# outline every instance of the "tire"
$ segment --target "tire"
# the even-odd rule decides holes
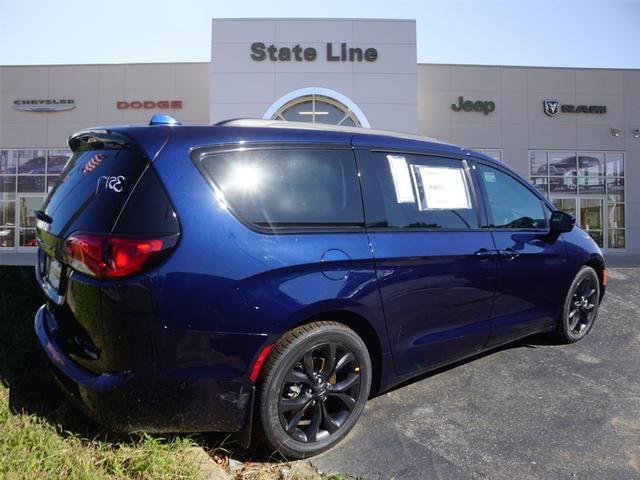
[[[262,441],[271,452],[278,451],[288,459],[299,459],[317,454],[334,446],[350,431],[362,412],[370,391],[372,375],[371,362],[366,346],[362,340],[354,331],[339,323],[328,321],[319,321],[296,328],[287,333],[276,343],[266,362],[258,382],[257,395],[258,433]]]
[[[562,310],[555,335],[557,340],[563,343],[574,343],[585,337],[591,330],[596,319],[599,305],[600,295],[600,285],[598,276],[594,269],[588,266],[583,266],[578,272],[569,289]]]

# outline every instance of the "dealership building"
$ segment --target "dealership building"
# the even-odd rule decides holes
[[[148,123],[153,113],[166,112],[186,124],[209,124],[232,118],[262,118],[325,123],[410,132],[480,150],[515,169],[549,197],[559,209],[571,212],[606,253],[640,253],[640,70],[418,64],[416,60],[416,43],[430,40],[417,37],[414,20],[324,19],[213,19],[212,28],[211,62],[196,63],[0,66],[0,264],[35,262],[35,213],[70,155],[65,143],[70,134],[87,126]]]

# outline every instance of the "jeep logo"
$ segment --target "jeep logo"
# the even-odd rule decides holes
[[[470,111],[482,112],[487,115],[495,110],[496,106],[493,101],[485,101],[477,100],[479,101],[464,100],[463,96],[458,96],[458,104],[451,104],[452,110],[457,112],[459,111],[472,112]]]

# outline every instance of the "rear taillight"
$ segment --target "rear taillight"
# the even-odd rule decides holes
[[[65,262],[77,271],[99,278],[119,278],[140,272],[156,263],[176,242],[176,237],[152,238],[133,238],[106,236],[94,234],[74,233],[64,241],[63,254]]]

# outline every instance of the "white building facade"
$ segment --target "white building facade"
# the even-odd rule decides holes
[[[607,253],[640,253],[640,70],[553,68],[416,64],[416,49],[417,38],[414,20],[324,19],[225,19],[212,21],[212,62],[202,63],[35,66],[0,66],[0,264],[19,263],[26,264],[35,262],[35,219],[33,214],[60,173],[69,154],[65,141],[74,131],[98,125],[147,123],[154,112],[170,113],[184,124],[208,124],[231,118],[269,118],[360,126],[417,133],[483,151],[511,166],[545,193],[561,209],[570,211]]]

